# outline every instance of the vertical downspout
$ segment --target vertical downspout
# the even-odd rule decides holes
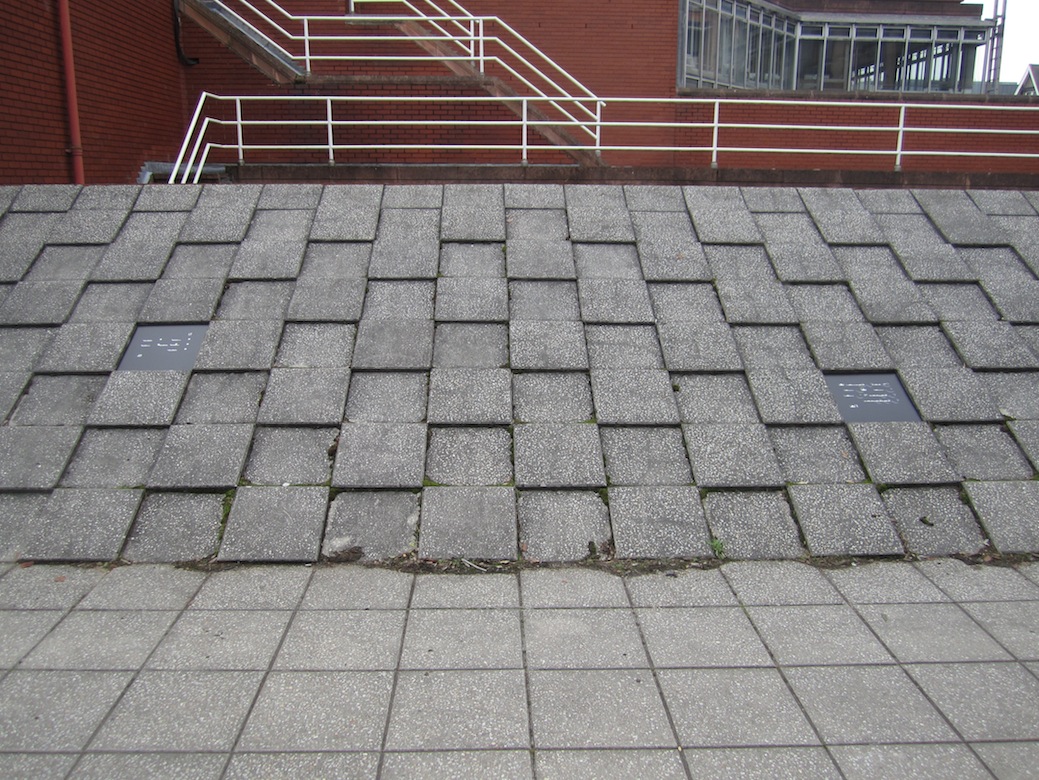
[[[65,78],[66,98],[70,139],[69,151],[72,163],[73,183],[80,185],[85,184],[82,142],[73,50],[73,41],[69,0],[58,0],[58,8],[61,33]]]

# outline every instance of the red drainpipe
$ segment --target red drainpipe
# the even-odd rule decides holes
[[[67,108],[70,139],[69,151],[72,163],[73,183],[80,185],[85,184],[84,164],[78,101],[73,51],[73,41],[69,0],[58,0],[58,10],[61,29],[62,47],[64,64]]]

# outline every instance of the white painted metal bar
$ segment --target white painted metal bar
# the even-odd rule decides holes
[[[904,145],[906,112],[907,114],[907,108],[904,104],[899,111],[899,120],[897,142],[895,165],[894,167],[895,171],[902,171],[902,161]]]

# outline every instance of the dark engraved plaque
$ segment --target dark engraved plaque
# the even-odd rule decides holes
[[[140,370],[185,371],[192,368],[200,349],[208,324],[179,324],[177,325],[142,325],[137,327],[117,370]]]
[[[920,422],[920,417],[895,373],[876,373],[872,374],[827,374],[825,379],[845,422]]]

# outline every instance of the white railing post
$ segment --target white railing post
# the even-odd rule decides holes
[[[309,22],[309,18],[304,18],[303,22],[304,41],[305,67],[307,73],[312,73],[311,62],[311,44]]]
[[[235,98],[237,135],[238,161],[239,165],[244,165],[244,142],[242,102],[240,98]]]
[[[606,105],[605,101],[597,100],[596,102],[595,131],[594,135],[595,153],[597,157],[601,158],[603,111]]]
[[[168,183],[173,184],[177,183],[176,178],[181,165],[184,162],[191,139],[195,133],[208,93],[202,92],[199,97],[196,108],[190,123],[182,145],[173,167]],[[180,183],[186,183],[188,174],[186,170]]]
[[[902,161],[904,145],[905,123],[907,108],[907,104],[902,104],[899,113],[899,122],[897,140],[896,154],[894,170],[901,173],[902,167]]]
[[[712,140],[712,150],[711,169],[718,169],[718,163],[719,129],[720,119],[720,100],[715,99],[714,104],[713,135]]]
[[[330,96],[326,101],[327,140],[328,144],[328,159],[329,165],[335,165],[334,146],[333,113],[333,102]]]
[[[481,73],[485,73],[485,58],[486,54],[485,49],[485,43],[486,39],[485,32],[485,27],[484,18],[478,19],[479,37],[478,43],[479,49],[479,69]]]
[[[522,164],[527,166],[528,160],[528,98],[522,98],[522,111],[521,115],[522,123]]]

